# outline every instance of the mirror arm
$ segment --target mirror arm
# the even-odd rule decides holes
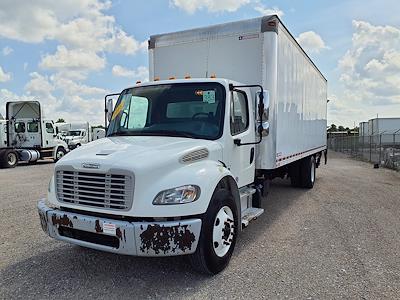
[[[107,115],[108,111],[107,104],[107,98],[110,97],[114,96],[118,96],[121,94],[119,93],[115,93],[111,94],[107,94],[104,99],[104,105],[105,121],[105,127],[107,130]]]

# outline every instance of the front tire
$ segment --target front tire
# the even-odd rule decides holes
[[[58,147],[55,154],[54,162],[56,162],[60,160],[66,153],[66,150],[62,147]]]
[[[237,209],[233,197],[229,191],[221,188],[215,191],[208,208],[202,220],[202,228],[198,245],[195,253],[190,256],[190,261],[193,268],[199,272],[213,275],[222,271],[228,264],[233,253],[236,242],[238,230]]]
[[[14,168],[18,163],[18,155],[16,151],[12,150],[6,150],[6,151],[4,154],[3,161],[1,161],[1,166],[4,168]]]

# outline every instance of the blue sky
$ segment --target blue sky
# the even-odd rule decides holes
[[[4,114],[4,103],[9,100],[40,99],[49,117],[55,118],[62,117],[69,121],[86,119],[99,124],[102,119],[102,98],[106,92],[117,92],[139,80],[146,80],[148,63],[146,41],[150,35],[256,17],[273,12],[280,14],[284,23],[303,46],[329,81],[329,99],[328,121],[349,126],[376,116],[387,117],[400,116],[400,3],[394,0],[346,1],[305,1],[219,0],[186,0],[111,1],[89,0],[51,1],[47,0],[19,1],[2,0],[0,6],[0,112]]]

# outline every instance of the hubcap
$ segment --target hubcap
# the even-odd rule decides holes
[[[235,233],[233,213],[231,209],[227,206],[223,206],[219,211],[216,216],[214,221],[213,236],[213,244],[214,250],[217,256],[222,257],[227,254],[232,244],[234,235]]]
[[[64,155],[64,152],[60,150],[57,152],[57,156],[56,154],[57,159],[61,159]]]
[[[9,153],[7,157],[8,164],[11,165],[15,165],[17,160],[15,153]]]

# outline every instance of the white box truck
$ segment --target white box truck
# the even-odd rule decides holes
[[[39,101],[16,101],[6,103],[6,120],[0,120],[0,167],[9,168],[15,167],[19,161],[31,162],[35,162],[40,159],[52,159],[56,162],[68,152],[68,148],[65,142],[57,138],[57,132],[53,121],[43,118],[41,107]]]
[[[49,185],[48,198],[38,202],[38,210],[43,230],[52,238],[86,247],[122,254],[141,256],[155,256],[188,255],[194,268],[205,273],[214,274],[223,270],[230,260],[238,235],[249,223],[263,213],[262,202],[268,190],[269,181],[276,177],[290,177],[293,187],[313,188],[316,177],[316,170],[326,149],[327,81],[276,15],[259,18],[175,33],[152,36],[149,41],[150,82],[137,84],[122,91],[113,110],[112,101],[106,101],[106,113],[109,121],[107,137],[76,149],[57,163]]]

